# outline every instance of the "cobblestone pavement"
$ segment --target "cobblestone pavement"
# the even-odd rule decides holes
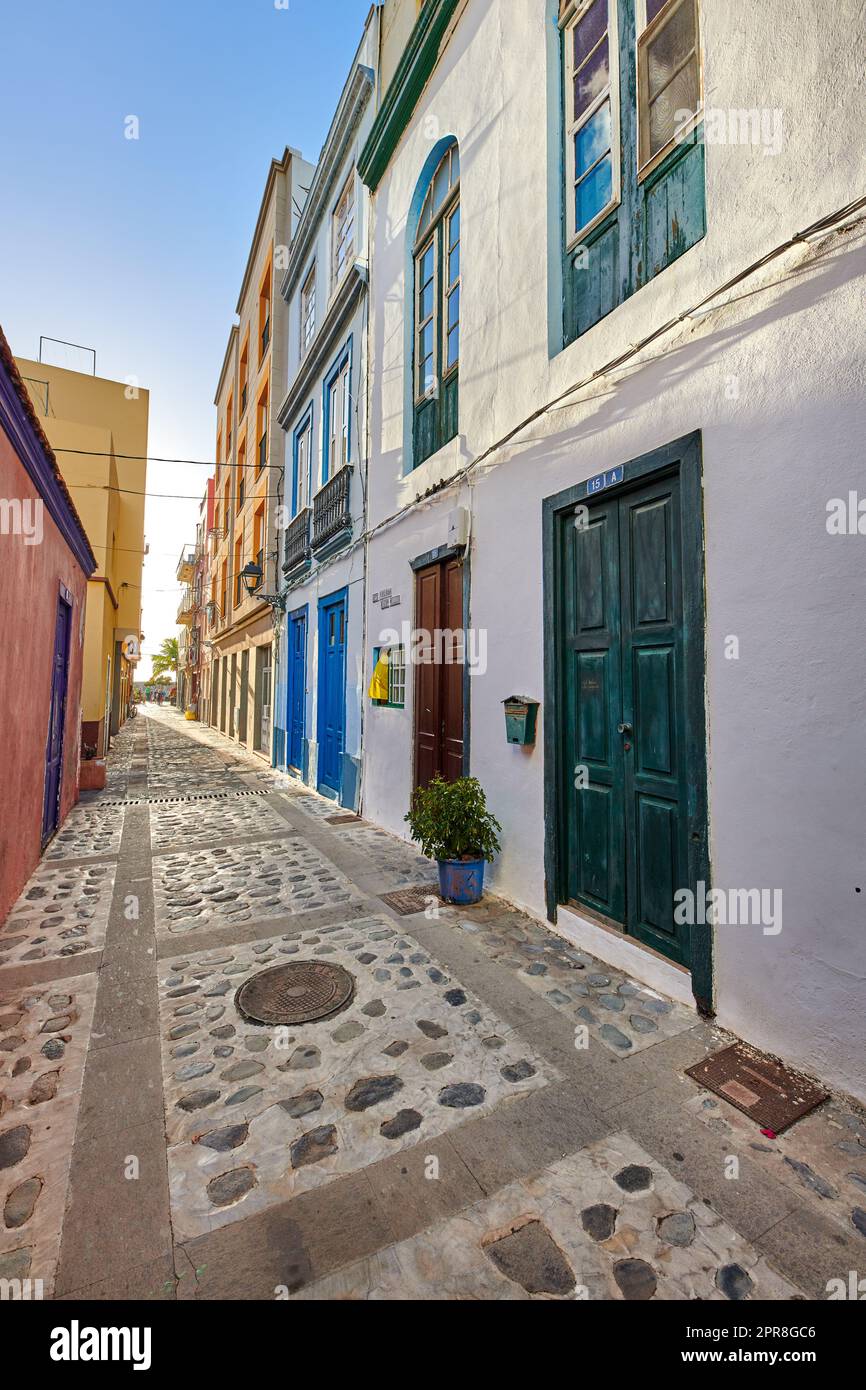
[[[493,896],[469,911],[435,905],[402,919],[381,900],[393,889],[434,883],[434,869],[412,846],[360,820],[334,824],[337,807],[224,737],[165,710],[148,709],[114,741],[105,792],[83,795],[0,931],[0,1277],[41,1280],[45,1296],[140,1299],[779,1299],[827,1297],[827,1284],[862,1266],[866,1248],[866,1121],[837,1098],[775,1139],[684,1075],[684,1069],[730,1040],[714,1025],[588,954]],[[281,966],[308,965],[315,990],[344,984],[325,1017],[288,1026],[261,1022],[242,986]],[[299,995],[293,972],[274,994],[283,1003]]]

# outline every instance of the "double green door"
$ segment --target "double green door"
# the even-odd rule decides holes
[[[689,926],[674,923],[675,891],[690,886],[687,689],[690,604],[684,601],[684,566],[680,476],[676,471],[623,492],[613,491],[558,514],[558,585],[556,624],[560,681],[559,900],[587,907],[678,963],[691,965]],[[692,767],[691,776],[703,776],[703,770]]]

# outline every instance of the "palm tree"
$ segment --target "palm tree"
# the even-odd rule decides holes
[[[178,665],[178,641],[176,637],[164,639],[158,653],[154,656],[152,664],[152,674],[154,678],[170,671],[176,672]]]

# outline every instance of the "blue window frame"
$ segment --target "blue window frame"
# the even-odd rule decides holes
[[[353,340],[350,336],[324,380],[322,411],[322,486],[342,467],[352,461],[352,431],[351,424],[353,397],[352,382],[352,356]]]
[[[311,403],[292,435],[292,517],[297,516],[300,511],[309,506],[312,493],[313,421],[313,404]]]

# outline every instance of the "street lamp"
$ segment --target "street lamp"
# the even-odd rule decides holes
[[[254,562],[248,562],[239,575],[244,584],[247,595],[254,596],[277,611],[282,612],[285,608],[285,598],[281,595],[273,595],[260,592],[260,587],[263,580],[263,571],[261,566]]]
[[[261,566],[253,562],[249,562],[240,573],[240,578],[242,579],[248,595],[252,595],[260,587],[263,577],[263,572]]]

